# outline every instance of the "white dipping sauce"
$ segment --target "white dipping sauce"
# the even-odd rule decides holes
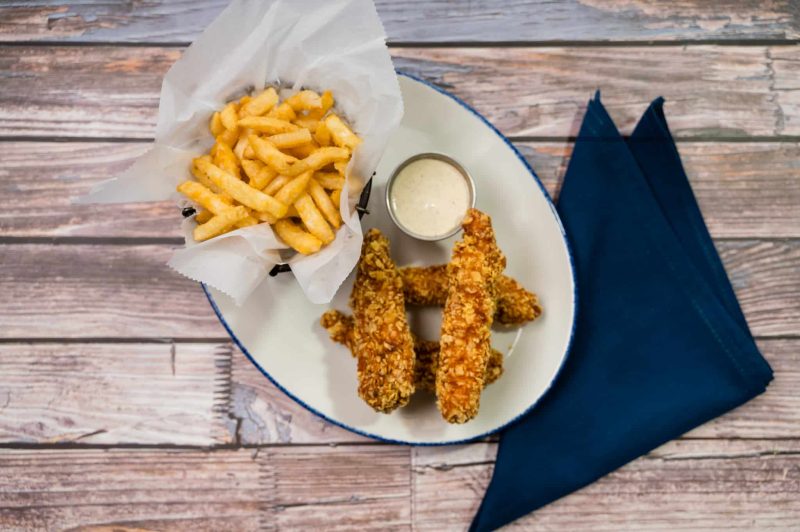
[[[389,192],[391,205],[397,222],[413,233],[426,237],[433,237],[445,235],[460,225],[471,204],[470,191],[466,177],[455,167],[444,161],[431,158],[424,158],[412,162],[403,168],[393,181]]]

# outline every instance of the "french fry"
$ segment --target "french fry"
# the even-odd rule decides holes
[[[284,101],[295,111],[317,109],[322,108],[322,100],[318,93],[311,90],[301,90],[288,98]]]
[[[315,172],[314,178],[323,188],[331,190],[340,190],[344,187],[345,179],[337,172]]]
[[[350,156],[349,150],[345,148],[335,147],[325,147],[319,149],[304,159],[298,161],[290,166],[285,173],[278,169],[279,173],[284,173],[291,176],[295,176],[305,172],[317,170],[332,163],[347,161]]]
[[[275,195],[275,199],[286,205],[291,205],[306,191],[312,176],[312,172],[309,171],[299,175],[290,181],[279,190]]]
[[[311,179],[308,186],[308,191],[314,202],[327,220],[334,229],[338,229],[342,222],[339,211],[338,206],[333,203],[321,184],[314,179]]]
[[[362,142],[360,138],[335,114],[332,114],[325,118],[325,123],[330,133],[334,143],[338,146],[348,148],[352,150]]]
[[[226,104],[221,113],[221,120],[224,127],[229,130],[234,130],[237,128],[238,122],[237,104],[233,102]]]
[[[273,108],[266,116],[287,121],[293,121],[297,116],[293,108],[288,104],[288,103],[284,102],[279,105]]]
[[[268,112],[277,104],[279,99],[276,91],[273,87],[269,87],[253,98],[246,104],[242,106],[240,113],[242,117],[253,116],[259,116]]]
[[[239,136],[239,131],[237,127],[233,129],[227,129],[223,131],[220,135],[216,137],[217,144],[224,144],[231,148],[235,145],[238,140]]]
[[[346,170],[348,163],[348,161],[338,161],[333,163],[333,165],[337,172],[342,176],[346,176]]]
[[[299,218],[299,214],[295,206],[293,205],[291,206],[290,206],[287,212],[286,218]]]
[[[202,184],[190,181],[186,181],[177,186],[177,190],[196,203],[208,211],[211,215],[216,215],[220,214],[232,206],[224,200],[222,196],[215,194]],[[257,223],[257,220],[248,215],[247,217],[235,224],[240,227]],[[197,215],[195,220],[199,223],[204,223]]]
[[[273,117],[265,116],[254,117],[250,117],[242,118],[239,122],[240,127],[251,129],[258,132],[272,135],[294,131],[299,129],[299,126],[295,125],[288,121]]]
[[[283,153],[279,150],[267,140],[251,134],[248,138],[251,146],[257,157],[263,162],[280,174],[288,174],[292,164],[298,160],[289,155]],[[290,174],[293,176],[298,174]]]
[[[271,168],[256,160],[243,159],[241,163],[246,175],[249,177],[249,184],[255,188],[263,190],[278,174]]]
[[[252,211],[254,217],[261,222],[265,222],[271,225],[278,221],[278,218],[268,213],[264,212],[260,212]]]
[[[297,126],[307,129],[312,132],[315,132],[320,122],[318,119],[309,117],[299,117],[292,121]]]
[[[196,223],[201,224],[206,222],[210,220],[213,216],[213,215],[210,211],[203,209],[195,215],[195,219]]]
[[[276,148],[280,149],[291,148],[311,143],[313,141],[311,133],[308,129],[299,129],[294,131],[275,135],[268,137],[268,139]]]
[[[224,143],[217,143],[213,160],[215,165],[238,178],[241,179],[241,173],[238,159],[230,146]]]
[[[328,90],[323,93],[320,98],[322,106],[318,109],[309,110],[308,115],[309,117],[319,119],[323,118],[328,111],[332,108],[335,102],[332,93]]]
[[[340,203],[341,195],[342,190],[333,190],[330,195],[332,203],[338,207]]]
[[[303,159],[309,156],[321,147],[313,140],[310,143],[304,144],[291,148],[287,148],[282,151],[293,156],[300,159]]]
[[[288,245],[297,251],[302,254],[307,255],[317,252],[322,247],[322,243],[318,238],[304,230],[296,223],[288,219],[280,219],[272,226],[279,238]]]
[[[221,213],[212,217],[209,221],[203,224],[196,226],[193,232],[194,239],[199,242],[204,241],[219,235],[228,230],[238,222],[247,216],[247,210],[240,205],[235,207],[229,207]]]
[[[334,241],[335,235],[326,221],[323,215],[314,203],[314,201],[308,193],[303,193],[294,203],[295,208],[308,231],[322,241],[323,245]]]
[[[252,98],[250,95],[246,95],[241,97],[238,101],[239,106],[237,108],[237,113],[241,113],[241,108],[252,100]]]
[[[215,138],[223,132],[225,128],[221,120],[221,113],[217,110],[212,116],[209,123],[209,129],[211,133]]]
[[[320,121],[314,133],[314,140],[322,146],[331,146],[331,136],[330,131],[326,125],[325,121]]]
[[[262,212],[267,212],[279,218],[285,215],[288,209],[287,205],[264,193],[252,187],[216,166],[207,161],[201,160],[198,163],[198,168],[207,174],[213,183],[229,194],[233,198],[240,203],[257,211]]]
[[[277,177],[266,186],[263,190],[266,194],[273,195],[279,191],[285,185],[292,180],[292,177],[284,175],[277,175]]]
[[[196,178],[198,182],[218,195],[225,203],[232,204],[233,200],[228,194],[220,190],[210,179],[205,172],[201,171],[197,166],[197,161],[202,160],[212,162],[211,156],[205,155],[194,159],[191,171],[192,175]]]
[[[235,144],[233,150],[237,158],[240,160],[244,159],[246,151],[250,148],[248,137],[254,132],[246,128],[240,128],[238,139]],[[253,159],[253,156],[249,157]]]

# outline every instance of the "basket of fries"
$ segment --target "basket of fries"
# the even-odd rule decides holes
[[[362,238],[360,220],[369,197],[369,181],[402,114],[402,100],[380,22],[371,0],[327,2],[320,0],[276,0],[264,2],[237,0],[231,3],[172,67],[163,81],[154,146],[122,175],[97,187],[83,202],[176,201],[184,215],[185,247],[176,251],[168,264],[181,274],[221,290],[240,304],[271,274],[290,270],[312,303],[328,303],[358,260]]]

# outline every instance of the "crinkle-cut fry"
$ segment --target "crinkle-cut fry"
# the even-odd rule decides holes
[[[228,130],[235,130],[237,127],[239,118],[238,117],[238,105],[234,102],[230,102],[225,106],[221,112],[221,120],[224,127]]]
[[[222,122],[221,117],[221,113],[218,111],[213,113],[211,118],[209,122],[209,131],[211,132],[212,136],[216,138],[219,135],[226,129]]]
[[[270,135],[285,133],[298,130],[300,128],[288,121],[272,117],[247,117],[242,119],[238,122],[241,127],[251,129],[251,130]]]
[[[288,175],[293,177],[303,172],[291,173],[291,168],[301,161],[297,161],[297,159],[289,155],[283,153],[279,150],[267,140],[251,134],[248,138],[251,146],[257,157],[263,162],[280,174]]]
[[[362,141],[336,114],[331,114],[325,118],[325,123],[329,131],[334,142],[337,146],[349,148],[351,150],[355,149]]]
[[[490,350],[490,330],[496,308],[495,283],[505,266],[505,259],[496,244],[489,216],[475,209],[470,209],[462,224],[464,230],[462,240],[454,245],[451,260],[448,266],[448,293],[444,308],[441,331],[441,346],[436,381],[437,404],[444,419],[451,423],[464,423],[477,416]]]
[[[288,104],[294,111],[317,109],[322,108],[322,101],[320,95],[314,91],[310,90],[301,90],[286,99],[284,103]]]
[[[308,191],[313,200],[328,222],[334,229],[338,229],[341,225],[342,221],[339,211],[338,206],[333,203],[320,183],[313,178],[309,182],[308,187]]]
[[[311,133],[308,129],[301,128],[294,131],[273,135],[267,138],[277,149],[292,148],[313,142],[313,139]]]
[[[279,98],[276,90],[272,87],[268,87],[241,107],[240,114],[242,118],[250,116],[260,116],[270,111],[278,102]]]
[[[210,190],[199,183],[187,181],[180,184],[177,188],[178,191],[197,204],[208,210],[212,215],[218,215],[230,208],[230,204],[226,203],[220,195],[214,193]],[[254,217],[249,215],[236,223],[237,227],[244,227],[257,224],[258,222]],[[205,223],[198,215],[195,219],[198,223]]]
[[[347,161],[351,155],[349,149],[338,147],[325,147],[319,149],[304,159],[298,161],[291,165],[286,172],[282,172],[276,168],[280,173],[285,173],[291,176],[295,176],[308,171],[314,171],[336,162]]]
[[[287,102],[284,102],[279,105],[272,108],[273,109],[267,113],[267,117],[275,118],[286,121],[290,122],[297,118],[297,115],[294,110]]]
[[[427,390],[435,393],[435,378],[438,365],[440,346],[438,341],[424,340],[412,335],[414,341],[415,361],[415,389],[420,390]],[[321,318],[321,325],[327,330],[332,341],[343,345],[349,349],[353,355],[353,340],[354,322],[353,317],[336,310],[331,310],[324,313]],[[489,358],[484,379],[484,387],[494,382],[503,374],[504,355],[496,349],[492,349]]]
[[[228,230],[248,215],[247,210],[240,205],[235,207],[229,207],[219,214],[215,215],[206,223],[196,226],[193,232],[194,239],[198,242],[204,241],[219,235]]]
[[[279,218],[285,215],[289,207],[285,204],[280,202],[273,197],[266,194],[252,187],[216,166],[207,161],[201,160],[197,163],[200,170],[206,173],[212,181],[215,184],[226,192],[238,202],[259,212],[267,212]]]
[[[309,232],[321,240],[325,246],[334,240],[335,234],[316,205],[311,197],[308,193],[303,193],[293,204],[297,211],[298,215]]]
[[[296,223],[288,219],[282,219],[275,222],[272,227],[279,238],[285,243],[300,253],[306,255],[317,252],[322,247],[322,243],[318,238],[304,230]]]
[[[536,294],[528,291],[517,280],[502,274],[497,280],[495,286],[497,302],[494,320],[499,324],[509,326],[519,325],[536,319],[541,316],[543,310]],[[437,265],[425,267],[406,267],[399,269],[403,280],[406,303],[411,305],[430,306],[444,306],[447,296],[447,265]]]
[[[304,193],[307,188],[312,176],[312,172],[307,172],[295,177],[280,189],[275,195],[275,199],[286,205],[291,205]]]
[[[376,411],[387,413],[407,403],[414,390],[414,357],[413,342],[406,317],[401,280],[395,264],[390,256],[388,239],[377,229],[371,229],[365,235],[355,281],[350,297],[350,305],[353,310],[354,324],[354,349],[357,359],[359,396]]]
[[[239,161],[231,147],[224,143],[218,143],[215,145],[214,164],[230,174],[233,175],[239,179],[241,179],[241,172],[239,166]]]
[[[314,179],[324,188],[330,190],[342,190],[346,179],[336,172],[315,172]]]

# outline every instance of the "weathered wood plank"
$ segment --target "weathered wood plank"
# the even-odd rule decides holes
[[[722,46],[515,48],[393,48],[396,67],[436,82],[472,104],[508,135],[565,137],[576,133],[577,121],[588,98],[601,87],[605,104],[621,129],[629,131],[649,101],[662,94],[667,100],[667,112],[673,132],[679,137],[737,137],[800,134],[800,123],[787,116],[797,108],[800,97],[792,66],[800,55],[798,47]],[[172,63],[181,55],[181,49],[152,47],[50,47],[0,46],[0,129],[3,135],[86,137],[118,136],[148,138],[153,135],[161,78]]]
[[[737,440],[683,440],[669,443],[589,486],[541,509],[509,526],[509,530],[605,530],[610,531],[654,529],[683,530],[790,530],[800,522],[800,443],[796,440],[779,441]],[[497,444],[473,444],[466,447],[413,448],[413,510],[415,529],[444,531],[465,529],[476,510],[489,481]]]
[[[8,142],[3,145],[4,162],[0,175],[0,236],[27,237],[140,237],[150,238],[180,237],[178,211],[170,201],[159,204],[74,205],[72,199],[88,192],[93,185],[119,173],[148,148],[144,143],[54,143]],[[679,143],[679,150],[713,237],[800,237],[800,184],[800,144],[796,143]],[[556,193],[570,157],[572,144],[567,142],[517,142],[517,146],[527,158],[552,194]]]
[[[223,426],[229,401],[231,344],[49,344],[1,344],[0,352],[0,442],[23,443],[56,443],[75,442],[91,444],[170,444],[210,446],[231,441]]]
[[[322,420],[276,389],[232,344],[8,344],[0,346],[0,443],[160,444],[213,445],[236,443],[245,445],[353,443],[371,441]],[[689,433],[693,438],[800,438],[800,340],[763,340],[758,343],[776,373],[768,392],[742,407]]]
[[[227,434],[225,438],[246,445],[255,445],[285,443],[332,443],[372,441],[328,422],[302,407],[276,387],[238,350],[232,355],[232,370],[229,409],[226,422]]]
[[[410,449],[402,447],[351,447],[273,448],[265,451],[243,450],[236,451],[98,450],[6,450],[0,453],[0,529],[49,530],[96,526],[141,528],[151,530],[210,530],[383,529],[408,529],[410,525]]]
[[[466,2],[410,0],[403,2],[377,0],[376,4],[390,41],[419,42],[558,41],[738,39],[798,38],[798,25],[796,7],[791,0],[756,1],[726,0],[659,3],[648,0],[569,0],[561,2],[542,0],[493,0],[478,2]],[[65,2],[61,0],[9,1],[0,12],[0,40],[67,40],[89,42],[117,41],[136,42],[185,42],[193,40],[227,4],[226,0],[159,1],[120,3],[97,0]]]
[[[0,317],[0,338],[137,338],[223,338],[225,334],[209,307],[199,286],[171,271],[166,263],[171,253],[169,246],[137,246],[8,244],[0,247]],[[795,335],[800,328],[800,240],[774,241],[718,241],[718,245],[753,332],[756,336]]]

